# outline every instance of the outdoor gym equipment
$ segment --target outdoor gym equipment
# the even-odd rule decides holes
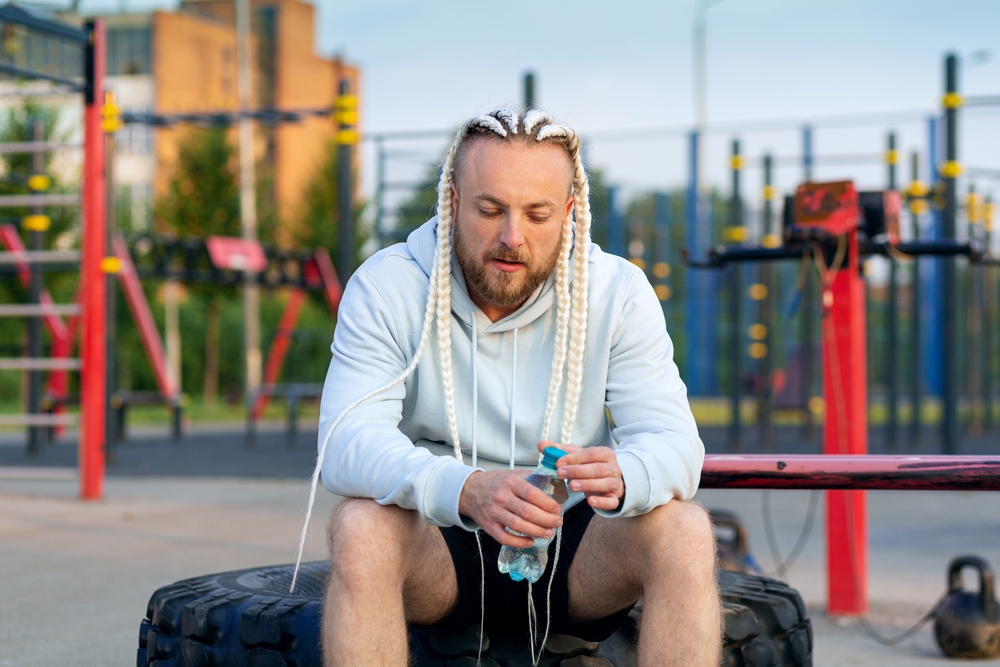
[[[84,115],[83,171],[80,269],[81,273],[79,314],[82,325],[81,349],[79,362],[66,357],[42,358],[37,344],[32,351],[33,356],[6,362],[28,370],[80,370],[81,407],[80,452],[80,492],[83,499],[99,499],[103,491],[105,427],[105,365],[104,328],[106,297],[104,290],[105,196],[104,150],[101,109],[104,98],[105,52],[105,30],[102,20],[90,21],[80,28],[45,19],[12,5],[0,7],[0,22],[18,26],[28,35],[46,40],[61,54],[64,61],[81,63],[79,73],[33,70],[6,62],[0,63],[0,71],[24,79],[49,81],[68,92],[83,93]],[[20,315],[44,319],[51,330],[60,328],[52,316],[59,315],[59,309],[43,303],[39,267],[48,257],[21,253],[20,257],[7,257],[20,267],[29,267],[32,277],[31,296],[39,300],[21,307]],[[29,194],[5,196],[0,203],[12,206],[78,205],[80,197],[76,195]],[[31,426],[46,426],[67,421],[62,415],[49,415],[33,412],[15,418]],[[27,229],[40,233],[44,224],[38,212],[26,218]],[[40,237],[36,235],[31,238],[31,252],[39,252]],[[40,386],[37,376],[30,383],[32,387]],[[66,341],[57,334],[55,341]]]
[[[934,630],[936,639],[943,652],[950,657],[967,658],[992,658],[1000,656],[1000,604],[996,601],[993,571],[985,560],[975,556],[963,556],[952,560],[948,570],[948,593],[934,613]],[[979,590],[971,593],[963,591],[961,571],[967,567],[974,569],[979,575]]]
[[[868,453],[867,361],[865,319],[865,290],[861,272],[861,257],[866,254],[904,253],[908,255],[968,256],[973,262],[984,259],[982,248],[974,241],[962,243],[949,239],[903,243],[898,238],[899,195],[896,191],[858,193],[850,181],[828,183],[807,183],[800,185],[794,197],[786,198],[783,222],[784,244],[764,247],[738,245],[718,246],[709,251],[707,262],[687,261],[693,267],[719,267],[738,262],[762,262],[798,258],[806,262],[815,261],[821,273],[823,366],[825,414],[824,454],[861,456]],[[867,534],[864,492],[835,485],[827,492],[828,610],[833,614],[863,614],[867,609]],[[855,474],[862,465],[871,472],[874,459],[867,457],[853,462]],[[807,488],[823,488],[823,478],[810,473]],[[789,457],[783,457],[775,463],[780,480]]]

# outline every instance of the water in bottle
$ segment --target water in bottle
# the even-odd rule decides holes
[[[515,548],[504,545],[501,549],[498,561],[499,572],[506,573],[515,581],[527,580],[532,583],[536,583],[545,571],[548,559],[548,546],[553,538],[534,538],[534,546],[523,549]],[[543,458],[537,469],[526,478],[527,481],[547,494],[563,506],[569,497],[565,480],[559,478],[556,469],[556,461],[567,453],[557,447],[546,447],[543,453]]]

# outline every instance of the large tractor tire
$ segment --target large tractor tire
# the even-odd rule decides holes
[[[287,594],[293,569],[291,565],[257,568],[186,579],[160,589],[152,595],[139,631],[138,667],[320,667],[320,622],[322,599],[329,566],[324,561],[303,564],[295,594]],[[730,667],[812,666],[812,629],[799,593],[779,581],[742,573],[720,571],[719,580],[723,601],[725,628],[723,665]],[[633,610],[627,622],[612,637],[598,645],[563,636],[551,636],[541,665],[545,667],[629,667],[635,664],[635,642],[641,621],[641,603]],[[446,636],[411,633],[411,651],[416,667],[474,667],[479,646],[478,625]],[[503,637],[501,629],[486,628],[482,665],[489,667],[525,667],[531,664],[526,640]]]

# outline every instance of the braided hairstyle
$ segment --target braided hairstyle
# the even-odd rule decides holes
[[[589,182],[583,166],[580,140],[573,130],[555,122],[547,113],[533,109],[521,117],[509,109],[501,108],[489,114],[473,118],[461,127],[445,158],[438,187],[438,207],[437,245],[434,261],[437,292],[428,297],[437,302],[437,339],[440,352],[446,411],[455,457],[462,461],[455,410],[450,338],[450,279],[454,221],[452,206],[452,190],[458,158],[469,139],[485,137],[495,141],[556,144],[564,147],[573,167],[573,215],[564,218],[561,244],[555,270],[556,316],[554,352],[541,437],[548,440],[564,371],[566,375],[566,389],[561,442],[570,442],[582,386],[583,358],[586,338],[588,279],[587,258],[590,240],[591,217],[589,199]],[[573,255],[573,285],[570,291],[570,259]],[[574,216],[577,224],[574,236],[572,225]]]
[[[310,518],[327,445],[336,427],[348,412],[370,398],[406,380],[415,371],[434,331],[439,348],[449,433],[455,457],[463,461],[455,407],[450,334],[451,302],[451,263],[454,227],[452,193],[457,159],[468,139],[480,137],[509,142],[550,143],[564,147],[573,167],[573,213],[563,220],[562,240],[555,269],[556,317],[554,352],[541,438],[548,439],[564,373],[567,377],[561,442],[569,442],[575,421],[581,389],[587,321],[588,271],[587,259],[589,250],[591,221],[588,178],[583,166],[580,139],[572,129],[554,122],[550,115],[537,109],[520,116],[510,109],[500,108],[488,114],[475,117],[461,126],[445,158],[438,187],[436,246],[430,278],[430,289],[419,341],[413,357],[402,373],[392,381],[360,397],[346,407],[331,424],[319,449],[311,482],[310,497],[299,545],[298,555],[290,589],[294,591]],[[572,254],[573,286],[570,290],[570,258]],[[573,217],[577,225],[573,235]]]

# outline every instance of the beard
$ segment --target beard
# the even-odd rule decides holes
[[[467,248],[460,230],[461,224],[454,224],[454,245],[457,259],[463,271],[468,287],[477,292],[493,304],[505,308],[521,305],[552,274],[559,257],[559,250],[562,245],[564,230],[560,234],[559,241],[550,255],[536,262],[524,251],[501,245],[488,250],[480,257],[476,257],[471,249]],[[494,259],[520,263],[526,268],[525,272],[510,273],[497,270],[489,266],[489,262]]]

